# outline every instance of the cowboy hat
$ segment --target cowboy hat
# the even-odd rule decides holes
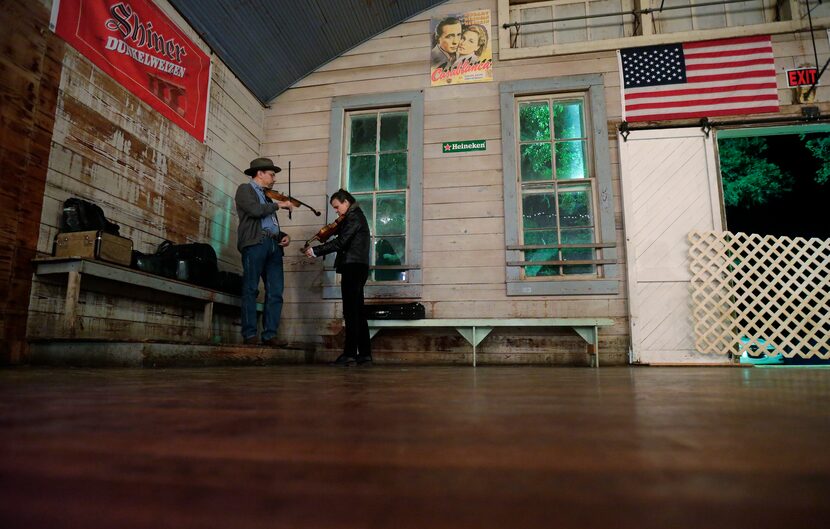
[[[272,160],[268,158],[257,158],[250,162],[250,166],[249,169],[243,170],[245,174],[252,177],[255,176],[258,171],[267,171],[272,170],[277,173],[281,171],[281,167],[275,166]]]

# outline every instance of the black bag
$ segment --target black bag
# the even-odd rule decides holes
[[[133,260],[131,267],[148,273],[174,279],[176,276],[176,263],[157,254],[147,254],[133,250]]]
[[[224,271],[219,271],[218,274],[217,290],[235,295],[240,296],[242,292],[242,275],[236,273]]]
[[[213,247],[205,243],[174,244],[169,241],[164,241],[159,246],[155,254],[161,261],[160,265],[164,275],[168,277],[171,269],[174,277],[179,280],[210,288],[216,288],[218,280],[217,258]]]
[[[103,231],[115,235],[119,235],[120,226],[106,219],[102,208],[96,204],[77,198],[68,198],[64,203],[60,225],[60,232],[65,233],[91,231]]]
[[[425,307],[420,303],[412,302],[410,303],[386,304],[368,304],[364,305],[364,314],[368,320],[408,320],[421,319],[425,318]]]

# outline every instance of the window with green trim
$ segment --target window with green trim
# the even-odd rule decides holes
[[[523,261],[540,263],[522,266],[522,279],[544,278],[551,279],[563,276],[597,276],[597,266],[591,262],[596,260],[597,223],[595,217],[596,205],[596,176],[592,170],[591,149],[585,95],[577,93],[552,96],[533,96],[517,98],[517,169],[519,189],[520,243],[524,246]]]
[[[409,108],[351,111],[346,114],[346,154],[344,158],[343,187],[353,194],[366,215],[372,233],[370,264],[373,268],[369,280],[377,282],[407,282],[407,268],[395,266],[406,265],[407,245],[407,211],[409,175]]]

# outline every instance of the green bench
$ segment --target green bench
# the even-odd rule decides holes
[[[472,366],[476,366],[476,354],[477,346],[497,327],[570,327],[591,346],[595,366],[599,368],[598,341],[598,328],[613,325],[614,320],[606,318],[533,318],[479,319],[436,319],[430,318],[414,320],[368,320],[370,339],[376,335],[381,329],[434,328],[453,328],[473,346]]]

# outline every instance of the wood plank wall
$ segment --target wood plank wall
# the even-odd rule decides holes
[[[178,243],[208,242],[216,249],[220,270],[242,271],[236,244],[236,215],[233,197],[237,186],[248,179],[241,171],[259,152],[263,130],[264,108],[219,59],[213,55],[207,138],[203,145],[135,97],[71,47],[63,45],[59,56],[50,56],[61,68],[51,147],[41,206],[31,223],[38,227],[37,250],[40,255],[48,254],[58,229],[63,200],[75,196],[94,201],[104,209],[106,216],[121,226],[121,234],[132,239],[136,250],[150,253],[165,239]],[[201,319],[200,308],[174,299],[155,298],[139,299],[86,291],[81,294],[81,316],[79,338],[124,341],[146,340],[189,341],[195,338]],[[64,287],[35,279],[30,302],[28,330],[30,339],[40,340],[58,337]],[[215,331],[226,342],[240,341],[237,311],[219,312]],[[209,53],[209,49],[166,1],[156,0],[156,4],[196,43]],[[39,31],[48,34],[48,9]]]
[[[3,51],[0,55],[0,170],[3,180],[0,190],[0,364],[19,363],[27,353],[26,329],[28,300],[30,295],[32,270],[31,261],[36,252],[39,230],[37,221],[40,217],[61,68],[62,44],[48,32],[49,6],[28,0],[3,0],[0,4],[0,47]]]
[[[601,72],[605,78],[609,123],[619,117],[619,93],[614,52],[506,62],[494,61],[495,82],[431,88],[429,82],[430,17],[479,9],[491,9],[492,35],[496,36],[496,1],[452,1],[421,14],[381,34],[318,69],[274,100],[266,113],[263,153],[285,163],[292,160],[294,192],[317,207],[325,207],[331,97],[423,89],[425,96],[424,200],[423,245],[424,284],[422,301],[431,317],[615,317],[617,325],[602,332],[600,342],[604,362],[625,363],[628,344],[627,308],[623,282],[619,296],[506,296],[501,141],[498,83],[503,81]],[[283,330],[291,339],[318,342],[321,347],[335,350],[341,346],[340,302],[321,299],[321,265],[310,265],[290,251],[287,258],[286,303]],[[587,362],[585,343],[571,331],[496,330],[479,348],[481,362],[576,363]],[[373,340],[376,353],[387,360],[469,361],[470,346],[447,330],[434,332],[384,331]],[[485,138],[487,151],[446,155],[441,152],[441,142]],[[305,240],[318,228],[319,219],[303,213],[286,224],[293,238]],[[618,245],[623,246],[615,139],[611,138]]]
[[[506,297],[505,290],[503,196],[498,82],[597,73],[604,77],[618,247],[622,267],[625,263],[616,127],[621,118],[620,87],[616,55],[610,51],[499,62],[497,42],[493,42],[495,82],[431,88],[429,82],[430,18],[484,8],[492,10],[492,35],[497,38],[496,1],[455,0],[416,16],[325,64],[275,99],[266,112],[262,154],[293,165],[293,192],[318,208],[325,207],[331,97],[422,89],[425,94],[424,203],[424,280],[423,301],[432,317],[612,317],[617,325],[601,331],[600,344],[604,363],[626,363],[629,338],[624,267],[620,294],[611,296]],[[286,306],[281,332],[292,340],[317,342],[323,349],[335,351],[342,345],[341,303],[321,298],[321,265],[308,263],[288,251]],[[515,362],[570,363],[584,360],[584,344],[567,332],[498,331],[479,347],[484,362]],[[391,360],[468,361],[469,345],[446,332],[383,332],[374,341],[375,351]],[[779,35],[774,37],[780,86],[786,86],[783,69],[813,61],[809,35]],[[305,240],[319,228],[320,220],[303,213],[283,222],[294,239]],[[487,151],[444,155],[440,148],[443,141],[486,138]],[[791,105],[791,89],[781,89],[782,114],[800,114],[800,107]],[[820,63],[827,54],[827,37],[819,38]],[[828,88],[820,88],[818,101],[828,99]]]

